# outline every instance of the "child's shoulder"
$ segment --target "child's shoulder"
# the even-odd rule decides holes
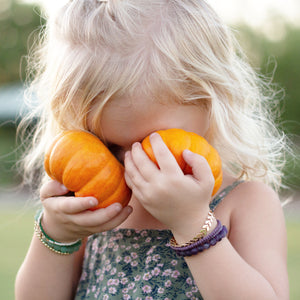
[[[257,210],[262,211],[269,210],[276,207],[281,209],[281,204],[277,193],[269,186],[264,183],[256,181],[245,181],[241,183],[233,190],[231,195],[228,196],[231,198],[231,202],[232,213],[238,213],[242,214],[244,212],[256,211]]]
[[[269,186],[261,182],[255,181],[244,181],[239,184],[229,192],[216,209],[216,216],[221,218],[228,227],[241,226],[241,224],[245,224],[245,226],[257,226],[257,224],[262,224],[272,217],[272,221],[282,221],[283,215],[282,206],[277,193]]]

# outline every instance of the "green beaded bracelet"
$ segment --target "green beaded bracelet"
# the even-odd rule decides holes
[[[41,222],[43,214],[43,210],[39,210],[36,215],[35,217],[34,230],[36,234],[36,235],[43,244],[49,249],[54,252],[58,254],[64,255],[68,255],[73,253],[79,250],[82,243],[81,239],[78,239],[77,241],[69,243],[61,243],[54,240],[46,234],[42,226]]]

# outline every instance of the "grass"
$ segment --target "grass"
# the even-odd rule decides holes
[[[0,218],[0,267],[0,292],[1,290],[0,298],[7,300],[14,300],[14,281],[17,271],[23,260],[27,251],[31,238],[33,230],[33,220],[34,214],[33,210],[25,211],[21,208],[15,207],[3,208],[1,205]]]
[[[14,300],[14,281],[16,273],[26,254],[31,238],[33,231],[33,220],[34,212],[31,208],[26,210],[21,207],[13,206],[3,206],[0,211],[0,267],[0,281],[1,299],[10,300]],[[287,220],[288,242],[288,247],[289,251],[288,260],[288,267],[290,282],[290,300],[295,300],[300,299],[300,287],[299,283],[300,271],[300,220]]]

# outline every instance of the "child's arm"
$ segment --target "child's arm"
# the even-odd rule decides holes
[[[187,262],[201,293],[205,299],[288,299],[288,286],[286,262],[286,240],[284,220],[280,203],[274,192],[263,184],[257,183],[244,183],[239,187],[240,193],[233,199],[233,196],[227,197],[222,209],[222,213],[217,209],[216,215],[229,229],[229,236],[202,253],[186,258]],[[155,135],[151,139],[152,147],[159,165],[159,169],[149,160],[139,144],[133,145],[131,152],[126,154],[125,163],[125,178],[133,193],[150,213],[171,229],[178,243],[187,242],[197,234],[202,226],[207,215],[213,186],[213,181],[210,169],[204,158],[184,151],[184,158],[193,167],[193,176],[184,175],[159,136]]]
[[[59,197],[68,192],[57,181],[51,181],[43,186],[41,190],[41,197],[44,208],[44,216],[42,222],[45,232],[53,239],[60,242],[70,242],[87,236],[94,233],[111,229],[122,223],[130,214],[131,208],[127,207],[122,210],[119,204],[115,204],[103,209],[92,211],[86,210],[97,204],[90,201],[95,199],[87,197]],[[73,299],[81,272],[81,266],[84,249],[84,244],[79,251],[69,255],[61,255],[53,252],[43,245],[34,234],[29,250],[16,278],[15,289],[16,300],[30,300],[41,299],[45,300],[49,299],[62,300]]]
[[[206,251],[190,257],[186,257],[186,261],[202,294],[205,299],[282,299],[289,299],[289,292],[286,260],[287,254],[285,222],[279,200],[274,192],[269,188],[261,183],[249,182],[241,185],[227,197],[223,208],[227,209],[231,204],[235,205],[229,219],[230,227],[229,236]],[[222,215],[217,208],[216,217],[222,219]],[[187,234],[184,240],[189,240],[189,235]]]

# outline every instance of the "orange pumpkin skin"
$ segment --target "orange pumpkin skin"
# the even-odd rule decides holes
[[[121,203],[123,207],[127,205],[131,196],[131,191],[127,186],[124,177],[124,168],[103,143],[97,137],[90,133],[82,131],[65,131],[56,137],[51,145],[46,152],[44,162],[44,166],[47,173],[51,178],[60,182],[66,186],[69,190],[74,192],[76,197],[92,196],[98,199],[98,205],[90,210],[107,207],[111,204],[117,202]]]
[[[192,174],[192,170],[190,166],[184,161],[182,154],[185,149],[187,149],[193,152],[205,157],[209,164],[213,175],[215,179],[215,183],[212,195],[215,195],[222,183],[222,165],[220,157],[217,151],[202,137],[192,132],[188,132],[184,130],[172,128],[173,129],[161,130],[157,131],[160,135],[167,146],[171,152],[174,156],[178,164],[185,174]],[[147,154],[151,160],[157,164],[150,142],[149,136],[142,141],[142,146],[144,150]]]

